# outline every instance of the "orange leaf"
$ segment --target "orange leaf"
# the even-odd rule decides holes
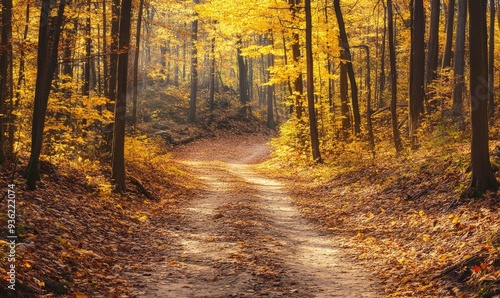
[[[481,267],[476,265],[477,266],[475,266],[471,269],[475,272],[479,272],[483,270],[482,269]]]

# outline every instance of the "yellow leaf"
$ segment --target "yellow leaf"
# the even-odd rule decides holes
[[[28,262],[24,262],[24,266],[27,268],[31,268],[32,267]]]
[[[424,235],[422,239],[423,239],[424,242],[426,242],[430,241],[430,236],[428,235]]]
[[[424,216],[425,214],[426,213],[422,210],[420,210],[419,213],[420,216]]]
[[[139,216],[138,220],[143,221],[147,220],[147,217],[148,216],[144,215],[140,217]]]

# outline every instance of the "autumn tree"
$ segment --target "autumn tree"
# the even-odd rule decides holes
[[[447,9],[446,30],[446,38],[443,56],[442,64],[442,68],[450,67],[451,64],[452,50],[454,28],[455,10],[455,0],[449,0]]]
[[[410,78],[409,117],[409,134],[412,148],[415,146],[415,132],[418,126],[419,118],[420,113],[423,111],[424,90],[425,72],[425,46],[424,42],[425,28],[425,21],[423,0],[414,0],[413,3],[412,14],[411,37],[410,73]]]
[[[63,20],[64,9],[66,4],[66,0],[61,0],[56,17],[51,17],[51,5],[53,2],[49,0],[43,0],[41,8],[38,43],[37,73],[35,97],[34,102],[31,139],[31,152],[28,166],[26,174],[28,188],[32,190],[36,189],[36,182],[40,180],[40,174],[39,163],[43,140],[43,133],[45,125],[45,120],[50,90],[57,65],[58,48]]]
[[[138,79],[139,61],[140,47],[140,43],[142,24],[143,11],[144,5],[144,0],[139,0],[139,6],[137,15],[136,34],[135,50],[134,57],[134,63],[133,84],[133,88],[132,111],[132,126],[137,127],[138,92]]]
[[[391,76],[391,121],[392,125],[393,139],[396,151],[398,152],[402,150],[402,145],[398,126],[397,115],[397,78],[396,57],[396,53],[394,41],[394,20],[393,11],[392,0],[387,0],[388,22],[388,39],[390,62]]]
[[[429,30],[429,36],[427,54],[427,58],[426,81],[427,85],[431,84],[437,75],[436,71],[438,66],[439,46],[439,26],[440,8],[440,4],[441,0],[431,0],[431,12]]]
[[[319,140],[315,107],[314,94],[314,72],[313,61],[312,38],[312,28],[311,5],[311,0],[305,0],[306,29],[306,49],[307,71],[307,94],[308,102],[309,120],[311,143],[312,154],[313,160],[317,162],[321,162],[321,157],[319,145]]]
[[[12,54],[12,0],[2,0],[2,11],[1,18],[2,22],[1,26],[0,71],[0,164],[4,163],[6,159],[11,159],[13,154],[13,147],[12,140],[7,141],[7,130],[6,119],[10,127],[13,127],[13,99]]]
[[[465,39],[467,16],[467,0],[458,0],[458,14],[455,46],[453,62],[454,60],[453,67],[454,80],[453,87],[453,96],[452,115],[460,122],[462,121],[463,113],[463,91],[465,83],[464,82],[465,54]]]
[[[347,70],[351,89],[352,105],[353,114],[354,122],[354,132],[357,136],[361,131],[361,119],[359,107],[358,94],[358,89],[356,81],[355,76],[349,44],[344,21],[340,5],[340,0],[334,0],[334,5],[335,13],[337,18],[342,49],[341,57],[344,63],[346,63]]]
[[[195,12],[194,18],[191,23],[191,75],[191,80],[189,108],[188,117],[188,122],[196,122],[196,108],[198,81],[198,52],[197,48],[198,30],[198,18]],[[194,0],[195,5],[199,3],[199,0]]]
[[[130,43],[131,27],[131,0],[123,0],[121,4],[121,11],[119,21],[119,38],[118,47],[119,51],[117,69],[117,88],[115,104],[113,141],[112,178],[114,179],[116,190],[120,192],[125,192],[126,188],[125,181],[126,176],[125,171],[125,160],[124,155],[126,115],[127,82],[128,72],[128,60]]]
[[[471,116],[472,131],[471,150],[472,177],[470,187],[475,190],[477,195],[488,189],[495,190],[498,188],[498,182],[493,174],[490,162],[489,147],[488,122],[488,97],[489,93],[488,84],[488,60],[487,51],[488,47],[487,36],[487,0],[469,0],[468,6],[470,19],[469,26],[469,38],[470,64]]]

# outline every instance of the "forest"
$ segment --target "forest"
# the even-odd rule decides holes
[[[500,297],[500,137],[499,70],[500,0],[232,0],[0,0],[0,278],[0,297],[496,297]]]

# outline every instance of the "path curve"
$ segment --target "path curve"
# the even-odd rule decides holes
[[[165,279],[150,286],[144,293],[146,297],[338,297],[384,297],[371,275],[348,259],[327,236],[320,233],[302,217],[288,194],[285,186],[280,182],[266,177],[256,171],[255,165],[268,157],[270,149],[264,136],[242,136],[233,138],[203,141],[184,147],[174,154],[174,158],[181,161],[188,170],[204,182],[206,190],[189,204],[185,211],[186,224],[179,231],[181,248],[179,260],[181,273],[173,276],[163,275]]]

